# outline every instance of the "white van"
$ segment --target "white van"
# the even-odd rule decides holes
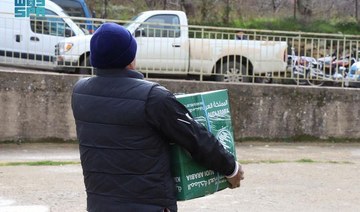
[[[55,52],[55,45],[64,38],[73,36],[84,35],[84,33],[63,11],[58,5],[51,1],[45,0],[45,16],[38,16],[32,15],[29,17],[15,17],[15,0],[0,0],[0,63],[20,65],[35,65],[38,67],[44,64],[44,68],[53,68],[53,63]]]

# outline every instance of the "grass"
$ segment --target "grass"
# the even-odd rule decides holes
[[[305,21],[301,19],[296,20],[291,17],[287,18],[256,18],[249,20],[234,20],[230,27],[234,27],[256,29],[280,30],[283,31],[301,31],[306,32],[329,33],[358,34],[360,33],[360,27],[357,21],[351,18],[347,19],[332,19]]]
[[[27,139],[9,140],[4,140],[0,141],[0,144],[19,144],[19,145],[23,143],[49,143],[66,144],[78,144],[78,141],[73,139],[72,140],[68,140],[60,138],[52,137],[47,137],[49,138],[33,139]]]
[[[295,160],[294,161],[290,160],[252,160],[239,160],[239,163],[244,164],[271,164],[288,163],[320,163],[337,164],[353,164],[353,162],[345,161],[318,161],[306,158],[303,159]]]
[[[68,161],[35,161],[31,162],[12,162],[0,163],[0,167],[3,166],[60,166],[65,165],[80,164],[80,162]]]
[[[317,137],[309,135],[303,134],[305,135],[300,135],[284,138],[272,138],[252,137],[245,137],[237,140],[235,141],[240,143],[243,142],[275,142],[294,143],[298,142],[311,143],[359,143],[360,139],[358,138],[345,138],[347,137],[341,138],[337,138],[331,137],[324,139]]]
[[[303,163],[313,163],[317,162],[311,159],[301,159],[294,162]]]

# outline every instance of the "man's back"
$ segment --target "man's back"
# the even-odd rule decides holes
[[[99,76],[81,80],[75,86],[72,99],[73,112],[75,117],[80,148],[80,152],[88,199],[88,208],[94,209],[98,208],[102,210],[111,211],[111,207],[118,208],[143,204],[163,206],[162,208],[176,205],[175,188],[170,172],[168,144],[146,121],[145,107],[149,92],[155,84],[133,77],[131,72],[124,70],[116,70],[112,72],[106,69],[106,76],[98,72]]]

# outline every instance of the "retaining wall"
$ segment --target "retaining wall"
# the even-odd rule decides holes
[[[310,136],[323,139],[331,138],[348,139],[360,139],[360,131],[358,127],[360,123],[360,112],[359,108],[360,98],[360,89],[353,89],[330,87],[322,87],[318,88],[306,86],[298,86],[263,84],[240,84],[190,81],[162,80],[150,79],[163,85],[175,93],[189,93],[221,89],[228,89],[234,132],[236,140],[255,138],[266,138],[277,139],[292,138],[302,136]],[[7,141],[38,140],[52,138],[63,140],[69,140],[76,139],[76,132],[70,104],[72,88],[74,84],[81,76],[75,75],[65,75],[54,73],[5,72],[0,72],[0,141]]]

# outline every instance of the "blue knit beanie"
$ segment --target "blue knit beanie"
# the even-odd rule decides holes
[[[104,23],[96,30],[91,39],[90,44],[90,62],[93,67],[98,68],[106,69],[115,68],[123,68],[130,64],[134,59],[136,55],[137,47],[136,41],[128,30],[121,26],[115,23]]]

